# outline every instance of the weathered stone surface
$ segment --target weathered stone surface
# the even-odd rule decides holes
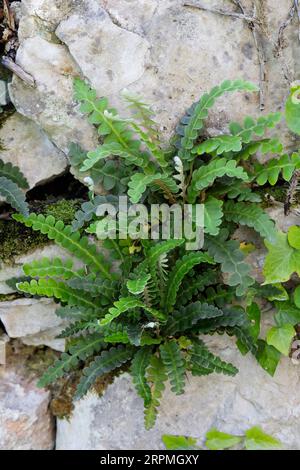
[[[10,101],[9,95],[8,93],[7,82],[3,80],[0,80],[0,106],[4,106],[8,104]]]
[[[93,0],[82,2],[78,11],[62,21],[56,31],[57,37],[67,45],[73,57],[79,65],[84,75],[89,78],[93,87],[109,95],[116,94],[123,88],[128,86],[141,78],[144,72],[148,56],[149,45],[146,39],[137,34],[117,26],[112,20],[105,10],[100,7],[98,1]]]
[[[20,367],[9,365],[5,367],[0,365],[0,450],[49,450],[54,448],[54,423],[49,410],[50,394],[47,390],[38,389],[36,385],[36,379],[32,377],[28,378],[28,372],[22,371]]]
[[[14,165],[19,167],[28,181],[30,188],[51,178],[62,173],[66,168],[68,164],[67,160],[64,154],[56,148],[46,135],[35,123],[16,112],[9,118],[4,123],[0,130],[0,139],[4,150],[0,150],[0,158],[5,162],[10,162]]]
[[[34,345],[47,345],[54,349],[64,351],[64,340],[59,340],[55,339],[62,329],[66,326],[66,322],[59,318],[55,313],[57,306],[52,300],[48,299],[21,298],[15,300],[0,303],[0,318],[9,337],[14,338],[20,338],[25,344]]]
[[[75,105],[73,101],[73,77],[79,75],[79,70],[64,45],[49,42],[40,36],[36,36],[27,39],[22,42],[17,55],[17,63],[35,79],[36,87],[30,87],[21,80],[15,77],[10,87],[10,95],[15,106],[20,113],[34,120],[51,138],[55,145],[67,154],[71,142],[78,142],[85,148],[89,149],[95,145],[95,130],[75,110]]]
[[[91,128],[75,113],[72,101],[71,78],[81,72],[97,90],[100,96],[108,95],[113,104],[119,104],[119,91],[125,87],[140,94],[154,105],[161,128],[167,136],[183,113],[201,94],[225,79],[244,78],[258,83],[260,74],[259,55],[252,32],[247,23],[241,19],[183,6],[182,0],[108,0],[73,2],[41,0],[37,2],[25,0],[20,26],[21,46],[17,55],[17,62],[36,79],[37,87],[32,89],[15,77],[10,90],[11,96],[18,110],[38,123],[58,146],[66,152],[70,140],[81,142],[88,150],[96,141]],[[281,110],[288,91],[288,83],[297,77],[300,61],[297,51],[296,25],[292,23],[284,31],[283,40],[277,45],[280,26],[287,18],[290,6],[290,1],[257,2],[257,16],[262,26],[256,37],[260,46],[261,62],[265,64],[265,81],[262,85],[266,112]],[[259,95],[236,94],[218,101],[208,120],[208,132],[213,134],[225,129],[229,120],[239,120],[248,114],[259,115]],[[202,4],[211,9],[217,7],[236,12],[235,8],[226,1],[207,0]],[[246,0],[242,3],[250,16],[253,12],[252,1]],[[57,43],[57,36],[66,46]],[[288,145],[294,146],[289,135]]]
[[[150,431],[145,430],[143,424],[143,407],[142,400],[138,398],[130,378],[127,374],[117,378],[113,384],[108,387],[102,399],[91,393],[85,398],[76,403],[74,413],[70,420],[57,420],[57,449],[162,449],[161,435],[166,433],[198,436],[203,439],[206,433],[212,426],[226,432],[241,434],[250,426],[261,425],[265,431],[281,439],[286,448],[300,449],[300,430],[298,424],[300,409],[298,401],[299,369],[287,358],[282,361],[273,379],[259,366],[250,354],[243,358],[230,338],[217,336],[210,339],[205,339],[211,350],[235,364],[241,370],[235,378],[215,374],[205,377],[188,377],[185,394],[175,397],[168,389],[163,398],[156,426]],[[249,381],[251,376],[251,387]]]

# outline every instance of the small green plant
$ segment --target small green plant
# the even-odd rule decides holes
[[[28,183],[26,179],[18,167],[14,166],[10,163],[4,163],[0,158],[0,196],[3,196],[8,203],[15,209],[22,214],[26,216],[29,212],[28,210],[28,206],[25,199],[25,195],[23,191],[29,188]]]
[[[237,446],[246,450],[279,450],[282,446],[279,440],[267,434],[259,427],[255,426],[247,430],[243,436],[239,436],[221,432],[214,428],[207,432],[205,444],[207,450],[223,450],[230,449]],[[164,444],[167,450],[202,450],[197,444],[197,439],[190,437],[171,435],[163,435],[162,438]]]
[[[39,381],[41,386],[47,385],[74,368],[83,368],[75,398],[81,398],[94,384],[97,378],[128,363],[135,386],[145,405],[145,423],[148,429],[153,426],[166,380],[170,381],[172,390],[176,395],[184,392],[186,370],[195,375],[206,375],[216,372],[235,376],[237,369],[209,351],[200,335],[219,333],[235,336],[242,354],[251,351],[270,374],[275,372],[274,363],[270,364],[269,345],[259,338],[261,312],[255,300],[261,298],[276,299],[283,294],[275,287],[260,287],[253,279],[240,242],[232,236],[239,225],[249,226],[272,244],[276,238],[275,225],[264,210],[257,188],[266,184],[274,185],[279,178],[288,181],[300,166],[300,155],[282,155],[282,146],[276,137],[266,137],[265,133],[280,121],[281,115],[277,113],[254,119],[247,117],[243,123],[231,123],[228,134],[210,138],[204,136],[204,121],[216,99],[225,93],[234,91],[255,92],[257,86],[241,80],[226,81],[203,96],[183,117],[169,146],[162,146],[150,107],[127,92],[125,98],[134,114],[133,118],[121,118],[115,109],[110,107],[106,98],[98,99],[95,92],[83,81],[75,80],[75,97],[81,104],[80,108],[97,127],[101,142],[97,149],[86,154],[78,146],[72,145],[70,155],[75,174],[81,174],[90,189],[90,200],[82,205],[72,224],[67,226],[50,216],[36,215],[16,215],[15,219],[46,235],[82,262],[82,269],[74,270],[73,260],[43,259],[24,266],[24,274],[33,280],[17,284],[19,289],[26,294],[53,297],[62,303],[56,314],[72,322],[61,335],[68,339],[66,351]],[[117,205],[118,195],[127,194],[131,205],[142,202],[147,206],[154,204],[203,204],[205,241],[202,250],[186,252],[184,238],[154,241],[126,238],[106,239],[100,245],[90,240],[83,232],[95,236],[104,219],[96,215],[97,209],[103,202]],[[257,152],[281,154],[262,166],[254,156]],[[96,188],[100,185],[109,194],[95,195]]]

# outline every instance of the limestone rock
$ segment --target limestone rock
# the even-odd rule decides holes
[[[0,106],[4,106],[8,104],[10,101],[8,93],[7,82],[3,80],[0,80]]]
[[[149,44],[143,37],[116,25],[106,11],[99,6],[99,2],[94,0],[82,1],[80,9],[61,22],[56,31],[57,37],[67,45],[73,57],[79,65],[85,77],[89,78],[91,85],[100,92],[110,95],[117,94],[123,88],[128,86],[141,78],[144,72],[148,56]]]
[[[19,112],[29,117],[42,127],[59,148],[66,151],[71,141],[79,142],[88,150],[95,145],[95,135],[92,128],[75,112],[72,100],[72,77],[81,73],[97,90],[99,96],[108,95],[113,105],[120,105],[119,93],[124,87],[142,95],[144,99],[153,104],[162,130],[167,137],[185,111],[200,95],[225,79],[243,78],[258,83],[260,74],[258,54],[252,32],[245,21],[230,16],[225,17],[209,11],[183,6],[182,0],[93,0],[73,1],[25,0],[20,24],[21,45],[17,54],[17,63],[35,78],[37,84],[36,88],[30,88],[15,77],[10,88],[11,97]],[[262,85],[266,113],[282,109],[288,90],[288,83],[295,79],[300,60],[297,53],[296,24],[292,23],[284,31],[284,40],[278,45],[279,26],[287,19],[290,6],[288,2],[266,0],[258,3],[257,16],[263,26],[259,41],[265,65],[265,81]],[[246,115],[259,115],[259,98],[257,94],[239,94],[224,97],[217,101],[208,121],[207,130],[211,135],[225,130],[229,121],[240,120]],[[235,13],[234,6],[225,1],[210,0],[204,3],[208,8],[219,7]],[[290,146],[294,145],[286,130],[280,134]],[[247,13],[252,14],[252,1],[244,0]]]
[[[162,401],[157,422],[153,430],[145,431],[143,423],[143,402],[137,396],[130,377],[126,374],[119,377],[107,389],[101,399],[91,393],[75,404],[75,409],[70,420],[57,420],[57,450],[82,449],[87,450],[162,449],[161,435],[166,433],[199,436],[204,440],[205,433],[213,426],[225,432],[240,434],[253,425],[260,425],[264,430],[280,439],[285,447],[293,449],[300,449],[300,430],[297,424],[300,416],[300,409],[298,401],[299,377],[299,369],[287,358],[283,359],[273,379],[262,369],[251,355],[242,357],[230,338],[217,336],[210,339],[205,339],[211,350],[237,366],[240,371],[236,377],[229,377],[215,374],[205,377],[188,377],[185,394],[176,396],[167,390]],[[248,383],[251,376],[251,387]]]
[[[66,325],[66,322],[58,317],[55,313],[57,306],[51,299],[20,298],[15,300],[0,303],[0,319],[4,326],[7,333],[10,338],[20,338],[25,344],[34,345],[47,345],[54,349],[64,351],[64,341],[55,339]]]
[[[21,372],[13,366],[4,367],[0,365],[0,450],[49,450],[54,448],[54,423],[49,410],[50,392],[42,389],[38,389],[36,385],[36,379],[28,376],[24,371]]]
[[[94,147],[96,143],[96,133],[92,126],[75,110],[75,104],[73,100],[73,76],[78,76],[80,72],[64,45],[50,42],[40,36],[36,36],[23,41],[17,53],[17,63],[35,79],[36,87],[30,87],[15,76],[10,87],[10,96],[15,106],[20,113],[30,118],[40,125],[57,147],[67,154],[71,142],[76,142],[88,150]]]
[[[64,172],[68,164],[67,160],[64,154],[56,148],[43,131],[33,122],[17,113],[8,118],[4,123],[0,130],[0,139],[2,143],[3,150],[0,151],[0,158],[5,162],[9,162],[20,168],[27,180],[30,188],[51,178]]]

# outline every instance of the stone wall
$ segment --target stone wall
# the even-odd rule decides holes
[[[260,95],[239,94],[219,100],[208,119],[207,134],[214,135],[225,129],[229,121],[240,120],[247,114],[256,116],[261,113],[282,110],[291,81],[299,78],[300,62],[297,18],[286,24],[293,0],[242,0],[244,12],[232,0],[23,0],[14,6],[18,16],[20,45],[16,59],[17,64],[33,77],[36,85],[30,86],[15,75],[9,87],[10,98],[18,111],[0,128],[0,138],[5,148],[1,150],[1,159],[19,165],[32,188],[64,172],[68,166],[68,149],[71,142],[77,142],[87,150],[94,148],[98,139],[95,130],[78,111],[78,105],[73,101],[72,82],[76,75],[88,80],[101,96],[108,96],[112,104],[124,111],[119,94],[125,88],[142,95],[155,109],[162,133],[168,138],[182,114],[200,95],[225,79],[241,78],[253,81],[260,86]],[[218,376],[196,379],[190,377],[186,395],[175,398],[168,393],[164,399],[156,428],[148,433],[144,431],[142,406],[127,375],[120,376],[107,390],[102,398],[90,395],[77,404],[70,421],[58,421],[57,449],[72,449],[161,448],[160,436],[163,432],[190,434],[201,437],[213,425],[225,431],[240,433],[253,424],[259,424],[282,440],[287,447],[300,449],[300,438],[297,427],[300,411],[297,395],[299,370],[286,358],[273,380],[249,358],[241,358],[232,343],[216,337],[212,340],[225,358],[241,366],[241,372],[234,380]],[[49,392],[36,389],[36,378],[26,377],[26,372],[14,363],[0,367],[1,425],[0,449],[48,449],[54,447],[53,420],[49,413]],[[49,346],[60,351],[64,346],[55,337],[63,326],[54,315],[54,303],[44,300],[18,299],[0,304],[0,319],[10,337],[20,339],[25,344]],[[19,275],[23,256],[0,268],[0,293],[7,294],[5,280],[13,275]],[[284,130],[282,137],[288,148],[295,145],[294,138]],[[5,362],[6,337],[0,343],[0,363]],[[25,259],[34,259],[38,252],[27,253]],[[261,259],[257,255],[253,263],[259,268]]]

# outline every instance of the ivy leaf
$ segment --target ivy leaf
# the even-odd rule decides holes
[[[258,362],[261,366],[267,373],[273,377],[281,358],[281,353],[277,349],[272,346],[268,345],[264,340],[258,340],[258,350],[256,356]]]
[[[207,432],[206,437],[206,441],[205,443],[207,448],[211,450],[223,450],[234,446],[240,443],[241,442],[243,438],[241,437],[230,434],[224,433],[219,431],[215,428],[212,428],[211,430]]]
[[[300,311],[299,304],[296,306],[287,300],[283,302],[275,302],[275,304],[277,311],[275,315],[275,318],[277,326],[281,326],[285,324],[297,325],[300,321]],[[295,297],[295,304],[299,297],[299,286],[294,293],[294,297],[297,289],[298,289],[297,294],[297,300]]]
[[[172,435],[171,435],[166,434],[162,436],[162,440],[167,450],[196,450],[200,448],[196,445],[197,443],[197,439],[195,438],[182,436]]]
[[[288,235],[282,232],[278,232],[275,244],[265,241],[265,244],[268,250],[263,269],[263,273],[265,277],[265,281],[264,284],[273,284],[288,281],[293,273],[296,272],[300,277],[300,250],[296,250],[288,244]]]
[[[299,97],[300,87],[299,82],[294,82],[291,88],[291,92],[288,98],[286,103],[285,114],[286,122],[290,130],[296,134],[300,134],[300,102]]]
[[[294,327],[290,324],[285,324],[279,327],[273,327],[267,332],[266,339],[268,344],[275,347],[279,351],[284,355],[288,357],[290,349],[292,339],[293,339],[296,333]]]
[[[291,226],[288,231],[288,241],[291,247],[292,247],[295,249],[300,250],[300,227],[298,226]]]
[[[294,301],[296,306],[300,309],[300,290],[300,286],[299,286],[295,289],[294,294]],[[299,309],[299,314],[300,312],[300,311]]]
[[[204,205],[204,232],[214,236],[218,235],[220,228],[219,228],[222,222],[223,212],[222,210],[223,202],[222,200],[219,200],[211,196],[210,195]]]
[[[247,450],[271,450],[280,449],[282,446],[281,442],[277,439],[263,432],[262,428],[255,426],[245,432],[245,446]]]

